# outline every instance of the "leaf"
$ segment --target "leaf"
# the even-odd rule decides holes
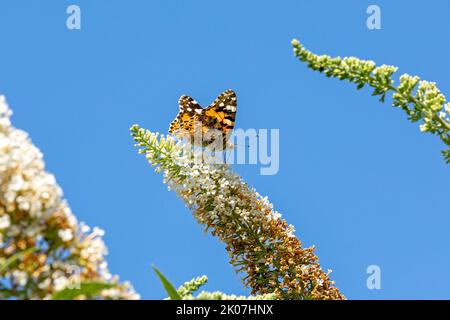
[[[158,269],[154,266],[152,266],[153,269],[158,276],[164,287],[169,296],[172,300],[182,300],[182,298],[174,287]]]
[[[2,299],[7,299],[14,296],[14,294],[12,290],[4,289],[0,289],[0,297],[2,297]]]
[[[376,96],[381,94],[382,92],[379,88],[375,88],[372,94],[372,96]]]
[[[12,266],[12,265],[23,257],[35,251],[37,249],[33,247],[17,253],[7,259],[6,260],[6,261],[1,264],[0,265],[0,274],[3,272],[7,271],[10,266]]]
[[[80,283],[79,288],[66,288],[53,294],[50,300],[74,300],[78,296],[83,295],[88,297],[92,297],[98,295],[102,290],[111,288],[117,286],[116,284],[107,283],[103,282],[88,281]]]

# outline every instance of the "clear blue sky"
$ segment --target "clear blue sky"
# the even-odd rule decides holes
[[[333,269],[333,278],[346,296],[351,299],[450,298],[450,252],[449,167],[444,164],[439,151],[444,147],[436,137],[420,133],[417,124],[409,123],[402,111],[378,103],[366,89],[358,93],[352,85],[327,78],[308,69],[293,57],[290,44],[291,38],[298,38],[312,51],[334,55],[351,55],[401,67],[397,75],[407,72],[438,83],[442,91],[450,95],[449,21],[450,3],[445,0],[413,1],[133,1],[10,1],[0,3],[0,93],[5,94],[14,111],[13,124],[29,132],[35,144],[44,152],[48,170],[55,174],[74,212],[80,220],[105,229],[111,270],[125,280],[130,280],[144,298],[155,299],[165,297],[162,287],[149,266],[154,263],[177,285],[198,275],[209,275],[207,289],[239,294],[248,294],[229,264],[223,245],[202,231],[182,202],[162,184],[162,180],[136,152],[128,132],[130,125],[136,122],[154,131],[165,132],[177,112],[177,100],[181,94],[190,94],[203,105],[209,104],[219,92],[232,87],[238,94],[237,126],[241,128],[280,128],[280,172],[273,176],[260,176],[258,166],[240,166],[235,169],[263,195],[267,195],[287,220],[296,226],[298,236],[307,246],[315,244],[323,267]],[[366,28],[366,7],[377,3],[382,9],[382,30],[372,32]],[[82,30],[69,31],[66,27],[66,7],[71,4],[80,5],[82,14]],[[369,291],[366,287],[366,267],[373,264],[380,265],[382,273],[382,290]]]

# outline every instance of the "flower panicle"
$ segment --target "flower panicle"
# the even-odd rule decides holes
[[[84,223],[78,221],[72,212],[54,176],[46,171],[42,153],[34,146],[26,133],[11,126],[10,117],[12,113],[6,102],[4,96],[0,96],[0,298],[35,299],[49,299],[57,292],[69,287],[77,287],[80,283],[93,281],[113,284],[113,287],[102,291],[93,298],[110,299],[135,299],[139,297],[128,282],[119,283],[118,278],[110,273],[105,258],[107,250],[102,238],[104,231],[98,228],[91,228]]]
[[[194,149],[187,150],[172,137],[160,135],[134,126],[131,129],[135,142],[145,151],[147,161],[164,174],[164,181],[185,203],[193,212],[195,219],[209,232],[224,242],[230,257],[230,262],[242,276],[243,283],[252,289],[252,295],[275,294],[278,298],[295,299],[345,299],[330,279],[328,274],[324,273],[312,248],[304,248],[296,236],[294,228],[281,218],[281,214],[274,210],[272,204],[250,187],[226,165],[216,164],[212,161],[192,161],[200,157],[195,153],[202,152]],[[160,155],[163,149],[165,153],[163,158]]]
[[[301,61],[306,62],[310,69],[323,73],[327,76],[349,81],[356,84],[358,90],[367,85],[373,89],[373,96],[379,96],[380,102],[384,102],[388,92],[392,92],[393,106],[400,108],[406,112],[408,119],[412,122],[417,122],[421,121],[420,130],[423,132],[428,132],[437,136],[441,139],[448,148],[442,152],[445,161],[450,164],[450,103],[447,102],[445,97],[437,87],[435,83],[422,80],[417,76],[412,76],[404,73],[400,78],[398,86],[393,85],[395,82],[392,77],[398,68],[394,66],[384,65],[377,67],[373,61],[367,61],[352,57],[343,58],[339,57],[333,58],[327,55],[317,55],[306,49],[298,40],[294,39],[291,43],[294,51],[294,55]]]
[[[177,292],[183,297],[192,295],[195,292],[199,290],[199,288],[206,284],[208,280],[207,276],[203,275],[204,276],[197,277],[191,280],[186,282],[177,289]]]
[[[199,277],[195,278],[185,283],[177,289],[177,291],[183,300],[276,300],[276,294],[268,294],[245,296],[229,295],[219,291],[210,292],[206,291],[202,291],[195,296],[194,293],[199,290],[202,286],[206,284],[208,279],[206,275]]]

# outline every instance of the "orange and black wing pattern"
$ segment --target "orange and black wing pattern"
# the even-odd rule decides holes
[[[201,121],[201,117],[203,112],[203,108],[192,98],[188,96],[184,95],[180,97],[178,102],[179,106],[179,112],[175,119],[171,122],[169,129],[169,133],[173,134],[181,130],[189,131],[190,133],[194,134],[194,125],[196,121]]]
[[[224,147],[234,127],[237,107],[237,100],[235,92],[231,90],[226,90],[216,98],[216,99],[211,105],[204,109],[191,97],[184,95],[179,98],[179,112],[174,121],[170,124],[169,133],[176,135],[179,131],[183,137],[186,134],[192,138],[197,130],[201,131],[202,134],[207,134],[211,130],[215,130],[223,135]],[[202,145],[212,142],[209,140],[202,141]]]
[[[216,98],[216,100],[208,107],[204,111],[202,119],[205,123],[208,128],[212,129],[216,129],[221,131],[225,134],[230,134],[234,127],[237,108],[237,100],[235,92],[232,90],[226,90]]]

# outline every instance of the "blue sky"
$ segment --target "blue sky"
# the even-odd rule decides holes
[[[80,220],[105,229],[110,269],[124,280],[130,280],[144,299],[159,299],[166,295],[150,267],[152,262],[177,285],[198,275],[206,274],[210,278],[206,289],[238,294],[247,294],[230,265],[223,245],[202,231],[182,202],[162,184],[162,177],[154,172],[134,148],[128,130],[131,124],[137,123],[154,131],[165,132],[177,112],[179,95],[188,94],[206,106],[223,90],[233,88],[238,94],[237,126],[241,128],[280,128],[280,172],[275,176],[260,176],[258,166],[237,166],[236,170],[263,195],[267,195],[288,222],[296,226],[297,234],[307,247],[315,244],[323,269],[331,268],[337,285],[349,299],[450,299],[449,167],[444,164],[439,151],[444,148],[436,137],[420,133],[417,124],[409,123],[402,111],[378,103],[367,89],[357,93],[353,85],[325,77],[309,70],[292,56],[290,42],[295,36],[314,52],[343,56],[351,55],[399,66],[398,76],[406,72],[437,82],[443,92],[450,94],[449,21],[450,2],[444,0],[416,1],[143,1],[30,1],[14,0],[0,3],[0,93],[5,94],[14,111],[13,124],[29,132],[34,143],[44,152],[48,170],[55,174],[74,212]],[[382,30],[368,30],[366,9],[369,4],[378,4],[382,11]],[[69,4],[80,5],[82,30],[67,30],[66,9]],[[382,290],[368,290],[366,269],[370,264],[381,267]]]

